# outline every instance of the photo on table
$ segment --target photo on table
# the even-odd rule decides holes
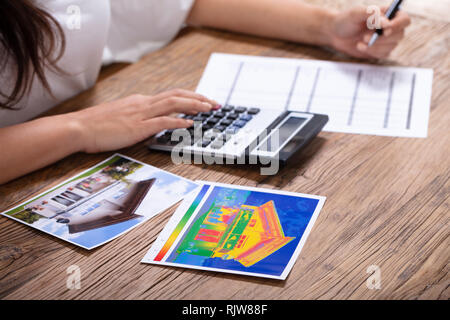
[[[180,206],[142,262],[198,269],[257,276],[284,280],[291,269],[325,201],[324,197],[264,189],[227,185],[205,182],[199,190],[188,197]]]
[[[84,248],[91,249],[113,239],[175,204],[192,191],[198,187],[196,183],[121,155],[115,155],[96,166],[66,181],[54,188],[2,214],[7,217],[11,218]]]

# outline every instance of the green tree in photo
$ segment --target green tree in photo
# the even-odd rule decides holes
[[[30,210],[25,209],[17,213],[10,215],[29,224],[32,224],[37,221],[45,217],[38,214]]]
[[[126,159],[121,159],[110,165],[101,171],[104,173],[108,175],[115,180],[122,180],[127,176],[131,174],[144,165],[134,162],[130,161]],[[126,169],[126,171],[118,170],[115,169],[120,166],[122,169]]]

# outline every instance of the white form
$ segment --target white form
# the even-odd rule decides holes
[[[325,131],[405,137],[427,137],[433,77],[433,69],[378,66],[362,64],[296,59],[259,57],[251,56],[213,53],[197,88],[198,92],[221,103],[239,106],[254,107],[327,114],[330,119],[324,129]]]

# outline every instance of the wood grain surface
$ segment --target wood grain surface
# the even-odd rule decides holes
[[[261,176],[257,168],[213,165],[172,165],[169,154],[148,151],[142,144],[119,151],[126,155],[193,180],[198,179],[249,186],[323,195],[328,199],[288,279],[281,281],[141,264],[141,260],[174,211],[175,206],[98,249],[87,251],[4,217],[0,217],[0,299],[450,299],[449,267],[450,123],[449,101],[450,59],[449,55],[450,29],[449,17],[441,13],[447,1],[416,0],[405,6],[413,18],[413,25],[408,29],[407,38],[395,51],[389,61],[378,62],[384,64],[433,68],[435,72],[428,139],[411,139],[323,132],[294,162],[274,176]],[[79,109],[135,93],[152,94],[176,87],[195,89],[211,53],[215,52],[342,61],[358,61],[320,48],[211,30],[185,29],[169,46],[145,57],[137,64],[113,66],[104,70],[96,86],[50,111],[50,115]],[[113,153],[94,154],[75,154],[50,166],[0,187],[0,211],[5,210],[95,164]],[[66,288],[67,267],[77,264],[81,270],[81,290],[70,290]],[[369,290],[366,285],[369,265],[378,265],[381,270],[381,290]],[[332,6],[343,7],[362,1],[308,1]],[[433,3],[445,4],[433,8]]]

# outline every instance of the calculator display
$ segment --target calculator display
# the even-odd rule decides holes
[[[284,145],[285,143],[304,122],[308,120],[308,119],[300,117],[294,117],[294,116],[287,119],[281,126],[277,128],[279,135],[279,140],[278,144],[272,144],[276,141],[272,141],[273,138],[270,135],[268,138],[257,150],[264,151],[273,152],[277,151],[279,147]]]

